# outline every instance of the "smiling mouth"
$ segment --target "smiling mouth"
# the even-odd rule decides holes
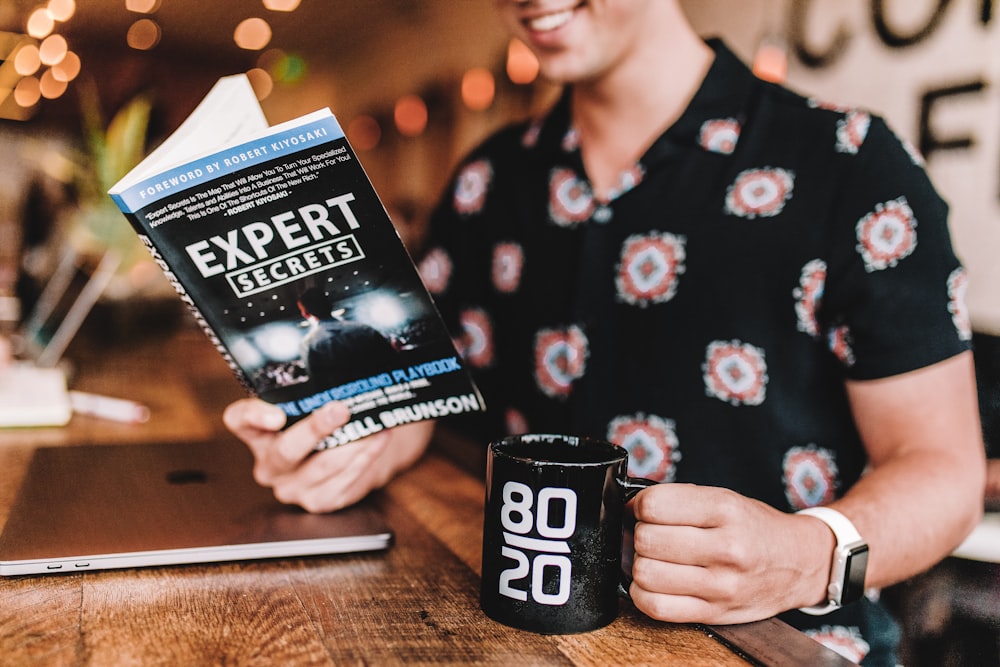
[[[547,32],[555,30],[564,26],[573,18],[574,12],[584,3],[581,3],[572,7],[558,11],[531,18],[524,19],[524,25],[530,30],[537,32]]]

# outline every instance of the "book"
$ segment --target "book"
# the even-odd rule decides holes
[[[350,407],[352,419],[326,439],[320,448],[344,444],[400,424],[486,409],[485,405],[436,308],[374,188],[331,110],[325,109],[270,127],[245,74],[222,77],[180,127],[108,192],[187,306],[249,393],[283,408],[291,424],[330,401],[343,401]]]

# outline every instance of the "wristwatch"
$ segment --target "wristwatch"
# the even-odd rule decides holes
[[[823,615],[861,598],[864,594],[869,548],[850,520],[838,511],[827,507],[811,507],[798,512],[796,514],[814,516],[828,525],[837,540],[834,549],[829,583],[827,589],[827,603],[799,609],[803,612],[812,615]]]

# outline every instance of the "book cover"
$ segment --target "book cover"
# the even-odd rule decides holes
[[[344,401],[353,412],[350,422],[327,438],[323,446],[342,445],[395,425],[485,409],[484,403],[379,198],[333,114],[327,108],[269,128],[247,78],[241,75],[222,78],[180,128],[108,192],[248,392],[283,408],[291,423],[330,401]]]

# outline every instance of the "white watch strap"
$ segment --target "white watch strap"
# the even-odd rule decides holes
[[[850,520],[837,510],[827,507],[812,507],[798,511],[797,514],[812,516],[824,522],[834,534],[836,541],[834,559],[836,563],[836,549],[864,541],[862,537]],[[802,612],[813,615],[821,615],[826,614],[840,607],[835,601],[830,600],[826,604],[800,608]],[[831,578],[835,574],[831,572]]]

